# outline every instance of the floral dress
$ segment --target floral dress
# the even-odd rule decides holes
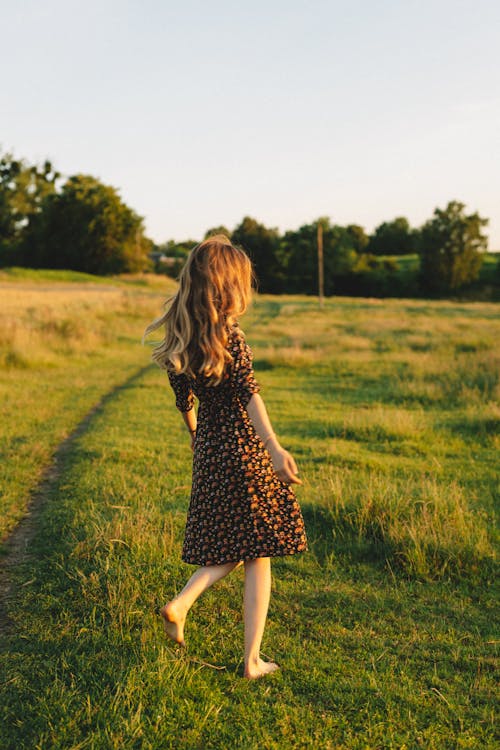
[[[279,479],[273,468],[270,456],[256,432],[245,409],[252,396],[260,390],[253,371],[251,350],[237,324],[230,329],[227,348],[234,358],[222,382],[215,386],[209,384],[204,376],[193,378],[185,374],[167,373],[175,394],[177,407],[182,413],[194,408],[194,396],[198,397],[197,431],[194,445],[192,487],[185,531],[182,558],[185,562],[200,565],[220,564],[262,557],[291,555],[308,549],[302,512],[291,487]]]

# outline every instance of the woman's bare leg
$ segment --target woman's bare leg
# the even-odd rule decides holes
[[[279,668],[275,662],[264,662],[260,657],[260,648],[268,611],[271,587],[271,566],[269,556],[245,561],[244,612],[245,645],[244,676],[251,679],[257,678],[274,671]]]
[[[236,562],[225,563],[227,564],[204,566],[197,569],[180,593],[160,610],[164,623],[165,632],[169,637],[178,643],[184,645],[184,626],[187,614],[192,605],[202,593],[219,580],[223,578],[242,563]]]

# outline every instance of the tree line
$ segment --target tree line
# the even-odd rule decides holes
[[[209,228],[204,237],[220,231],[246,250],[254,263],[260,292],[316,294],[318,285],[317,232],[320,223],[323,230],[325,293],[382,296],[411,296],[421,294],[444,294],[460,290],[477,280],[487,248],[487,237],[483,231],[489,221],[477,213],[467,214],[463,203],[453,199],[444,209],[436,208],[432,217],[420,227],[412,228],[405,217],[381,223],[370,235],[358,224],[338,225],[326,217],[282,233],[247,215],[232,231],[223,226]],[[69,269],[98,274],[108,274],[155,270],[177,275],[189,251],[198,240],[169,241],[157,246],[145,236],[143,219],[124,203],[117,190],[88,175],[79,174],[63,179],[48,160],[37,166],[0,150],[0,265]],[[418,258],[417,270],[407,274],[401,272],[400,262],[405,256]]]
[[[30,165],[25,159],[17,159],[9,152],[0,153],[0,262],[1,266],[14,265],[41,268],[69,269],[96,274],[109,274],[142,271],[151,266],[150,255],[154,245],[144,234],[143,219],[124,203],[116,189],[89,175],[77,174],[63,180],[49,160],[40,165]]]
[[[369,236],[362,226],[333,224],[328,217],[322,217],[295,230],[288,230],[282,234],[275,228],[269,228],[248,215],[232,230],[222,226],[210,228],[205,234],[224,233],[236,244],[242,246],[250,256],[255,267],[259,290],[264,293],[296,293],[315,294],[318,290],[317,234],[320,223],[323,230],[323,255],[325,295],[339,294],[381,296],[409,296],[455,292],[471,285],[478,277],[487,248],[488,238],[482,231],[489,221],[475,213],[467,216],[464,203],[451,200],[445,209],[436,208],[433,217],[418,228],[411,228],[407,219],[402,217],[380,224]],[[171,240],[158,248],[162,256],[176,260],[166,267],[166,272],[176,276],[195,241],[189,240],[179,243]],[[417,256],[417,271],[401,273],[400,263],[403,256]]]

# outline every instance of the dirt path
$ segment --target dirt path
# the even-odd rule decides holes
[[[117,393],[128,387],[141,378],[152,365],[148,364],[135,372],[123,382],[115,386],[102,397],[89,411],[75,428],[57,447],[49,464],[45,469],[38,483],[32,491],[26,514],[4,542],[0,562],[0,636],[12,630],[14,626],[8,615],[8,606],[9,598],[13,593],[12,572],[20,565],[28,559],[30,545],[36,530],[38,520],[47,499],[51,494],[62,472],[66,456],[76,442],[88,429],[94,417],[103,410],[107,403],[113,399]]]

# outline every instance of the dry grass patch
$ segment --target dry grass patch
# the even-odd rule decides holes
[[[0,362],[6,368],[24,368],[54,364],[61,355],[65,356],[98,352],[103,346],[107,346],[113,338],[127,332],[130,318],[145,318],[148,314],[153,318],[158,304],[158,298],[121,288],[102,288],[98,286],[89,289],[53,289],[49,292],[35,287],[29,290],[15,288],[2,290],[2,302],[0,308]]]

